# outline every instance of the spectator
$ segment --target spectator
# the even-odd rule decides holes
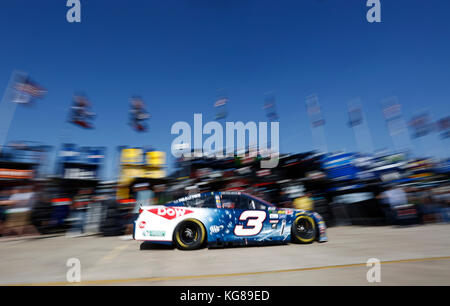
[[[443,212],[442,208],[443,208],[436,200],[434,196],[434,190],[431,188],[426,188],[425,187],[423,196],[422,203],[419,207],[420,213],[421,213],[423,222],[440,222],[442,218],[441,213]]]
[[[162,205],[168,202],[170,202],[170,198],[167,192],[166,191],[167,189],[165,185],[163,184],[159,185],[155,185],[154,188],[154,192],[156,196],[154,202],[158,204],[158,205]],[[208,188],[201,192],[208,192],[210,191]]]
[[[7,219],[7,214],[6,212],[9,206],[13,203],[9,200],[11,191],[9,189],[5,189],[0,191],[0,236],[3,236],[4,231],[5,227],[5,223]]]
[[[34,194],[32,186],[26,186],[19,189],[19,188],[14,189],[9,199],[10,205],[6,212],[8,215],[6,224],[7,230],[11,232],[15,232],[18,236],[22,236],[25,232],[25,229],[31,225],[31,213],[34,202]],[[38,232],[34,228],[33,232]]]
[[[134,192],[136,200],[133,206],[129,208],[129,211],[127,212],[126,221],[125,231],[124,235],[119,238],[125,240],[131,240],[133,231],[133,224],[139,215],[139,211],[141,206],[147,206],[153,204],[153,192],[149,188],[148,183],[141,184],[137,184],[134,188]]]
[[[86,222],[86,218],[88,207],[92,200],[92,196],[93,188],[85,188],[80,190],[79,190],[77,194],[74,198],[73,203],[71,214],[72,220],[74,222],[69,234],[72,237],[76,237],[80,236],[84,234]]]
[[[313,202],[311,193],[307,193],[302,196],[298,197],[294,199],[293,204],[294,208],[309,211],[313,211],[314,209],[314,202]]]
[[[397,221],[397,215],[396,211],[400,206],[408,204],[408,199],[405,191],[400,187],[393,185],[391,185],[388,189],[382,192],[378,197],[381,201],[383,210],[385,214],[387,223],[390,224],[395,224]]]
[[[287,192],[283,190],[281,190],[279,194],[278,206],[287,208],[291,207],[292,203],[291,199],[289,197]]]

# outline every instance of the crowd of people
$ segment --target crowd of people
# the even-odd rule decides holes
[[[105,198],[104,194],[97,194],[94,188],[83,188],[78,191],[72,199],[68,198],[59,199],[53,197],[44,190],[39,190],[37,186],[30,185],[0,189],[0,236],[4,237],[9,236],[35,235],[37,234],[46,233],[45,229],[53,228],[60,232],[65,231],[68,237],[76,237],[86,234],[88,230],[92,233],[97,233],[102,209],[102,204]]]
[[[32,186],[23,186],[7,189],[0,190],[0,218],[1,222],[0,227],[0,233],[2,236],[10,234],[22,235],[28,231],[35,233],[38,231],[31,225],[31,214],[36,196]]]

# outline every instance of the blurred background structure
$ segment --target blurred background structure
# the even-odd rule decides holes
[[[450,160],[439,160],[431,158],[414,158],[403,152],[367,154],[338,152],[328,153],[314,151],[291,154],[280,154],[278,167],[271,169],[260,169],[260,155],[252,156],[241,154],[226,157],[204,156],[181,157],[176,160],[171,174],[167,172],[166,153],[147,147],[120,147],[108,156],[103,147],[80,147],[73,144],[63,144],[60,149],[32,143],[16,142],[3,147],[0,157],[0,201],[2,217],[2,235],[65,233],[72,235],[88,234],[115,235],[127,234],[140,205],[163,204],[192,193],[214,191],[242,191],[260,197],[281,207],[294,207],[318,212],[323,216],[328,226],[345,225],[377,225],[396,224],[400,225],[450,221]],[[101,172],[109,156],[117,154],[117,179],[104,180]],[[50,155],[56,155],[54,171],[49,171]]]
[[[0,49],[0,91],[0,191],[1,235],[6,236],[50,233],[120,235],[128,233],[141,203],[161,204],[188,194],[213,190],[238,190],[258,196],[279,206],[303,208],[320,212],[329,226],[348,224],[371,225],[449,222],[449,126],[448,81],[450,77],[448,3],[435,1],[411,4],[408,0],[383,3],[383,23],[370,25],[364,19],[367,8],[362,0],[359,5],[326,1],[247,2],[201,1],[201,6],[185,0],[175,3],[140,1],[130,7],[126,2],[113,4],[107,14],[102,3],[92,3],[83,7],[83,20],[79,25],[65,22],[63,8],[47,3],[29,3],[21,0],[9,3],[0,13],[0,27],[6,47]],[[280,121],[280,150],[278,167],[271,169],[260,169],[261,154],[251,147],[226,157],[195,150],[193,155],[176,158],[170,153],[172,124],[181,121],[190,123],[194,113],[203,113],[205,120],[230,121]],[[61,37],[69,37],[70,43],[61,42]]]

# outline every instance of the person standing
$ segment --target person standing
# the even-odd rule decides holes
[[[406,194],[403,188],[393,185],[389,185],[387,189],[381,193],[378,197],[383,205],[381,206],[385,214],[386,220],[388,224],[392,225],[398,222],[397,217],[397,209],[402,206],[408,204],[408,199]]]
[[[139,184],[134,187],[135,201],[132,206],[129,207],[127,214],[126,220],[125,231],[124,235],[119,238],[125,240],[131,240],[132,238],[134,221],[139,217],[139,211],[141,206],[147,206],[153,204],[153,191],[149,188],[148,183],[142,183],[144,184]]]
[[[91,198],[92,194],[92,188],[85,188],[78,191],[77,195],[74,197],[71,215],[73,216],[73,222],[74,222],[69,234],[71,237],[75,237],[80,236],[84,234],[86,222],[86,218],[88,207],[92,200]]]
[[[32,208],[34,204],[34,194],[32,186],[26,186],[19,189],[15,189],[9,199],[11,205],[9,207],[6,212],[8,214],[6,223],[8,228],[14,231],[18,236],[22,236],[25,232],[25,229],[31,225],[31,214]],[[35,229],[33,232],[37,232]]]
[[[293,204],[294,208],[309,211],[314,211],[314,200],[313,202],[311,193],[306,193],[301,196],[294,199]]]
[[[11,206],[12,202],[11,200],[10,202],[10,190],[8,189],[4,189],[0,191],[0,238],[4,233],[6,228],[5,224],[6,224],[7,217],[7,213],[6,213],[9,206]]]

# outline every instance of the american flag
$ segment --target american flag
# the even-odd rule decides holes
[[[16,94],[14,98],[13,97],[13,102],[22,103],[26,103],[30,102],[34,98],[42,98],[47,92],[46,90],[35,82],[34,83],[31,79],[27,77],[19,80],[15,83],[14,88],[16,90]]]
[[[228,100],[225,98],[220,98],[222,99],[218,99],[214,104],[214,107],[217,107],[222,106],[226,104]]]

